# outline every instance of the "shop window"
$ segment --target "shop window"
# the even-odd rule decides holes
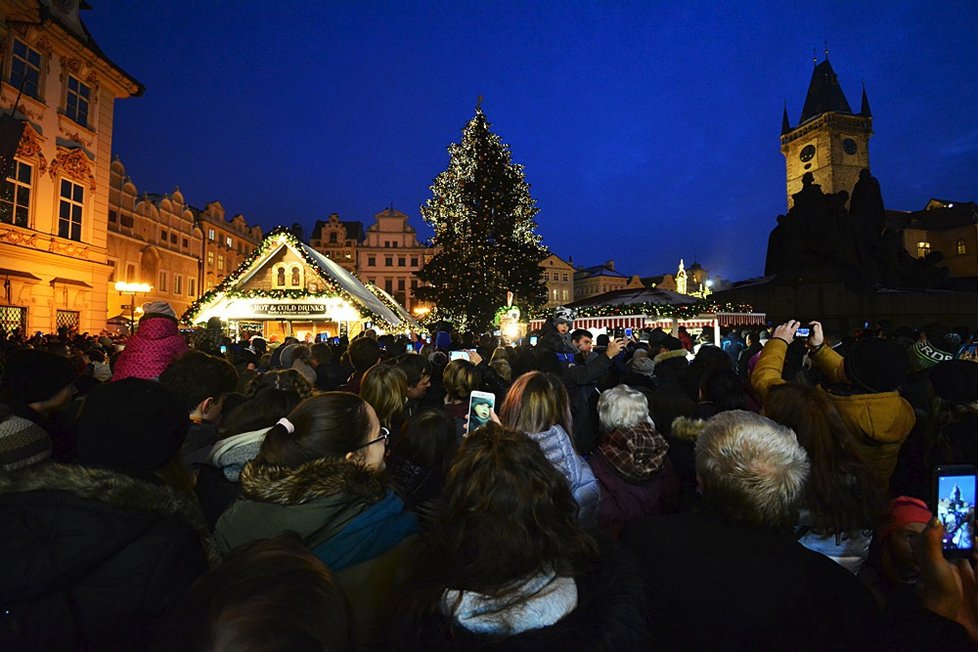
[[[26,331],[27,317],[27,308],[12,306],[0,306],[0,327],[8,333],[14,329],[19,328],[23,331]]]
[[[59,309],[56,313],[56,327],[59,329],[63,327],[71,330],[78,331],[80,320],[80,311],[64,310]]]

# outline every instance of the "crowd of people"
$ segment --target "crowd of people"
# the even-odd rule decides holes
[[[930,324],[916,330],[868,324],[847,334],[796,320],[765,329],[598,334],[574,328],[574,312],[558,307],[530,346],[529,339],[504,347],[493,334],[458,333],[438,324],[429,338],[361,333],[351,340],[269,342],[257,335],[230,339],[218,319],[195,331],[182,331],[168,303],[148,303],[132,336],[0,333],[0,650],[117,650],[590,649],[973,649],[978,643],[978,594],[972,560],[945,561],[942,551],[943,524],[931,513],[932,469],[941,464],[978,464],[978,359],[970,330]]]

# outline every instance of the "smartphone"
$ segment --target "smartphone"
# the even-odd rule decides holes
[[[331,339],[333,345],[339,345],[340,341],[340,338],[338,337],[333,337],[332,340]]]
[[[449,352],[449,361],[462,359],[463,360],[469,360],[468,352],[464,350],[455,350]]]
[[[633,329],[631,328],[625,328],[624,331],[624,336],[627,338],[631,338],[633,334]]]
[[[796,330],[795,337],[798,338],[808,338],[810,335],[810,328],[806,327],[802,328],[801,327]]]
[[[491,419],[490,414],[494,407],[495,401],[495,395],[489,392],[475,391],[470,392],[470,399],[468,411],[468,421],[467,432],[470,433],[478,428],[488,424]]]
[[[976,497],[976,467],[972,465],[946,465],[936,467],[934,474],[934,514],[945,525],[942,545],[945,558],[970,558],[974,548],[974,528]]]
[[[538,340],[538,336],[534,335],[529,337],[529,343],[531,347],[535,347],[537,344]]]
[[[221,354],[225,354],[228,352],[228,348],[227,345],[223,345],[223,343],[220,347],[220,352]]]

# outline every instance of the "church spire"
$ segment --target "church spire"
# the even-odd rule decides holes
[[[860,115],[866,117],[870,117],[872,116],[864,81],[863,83],[862,89],[861,108]]]
[[[791,129],[790,123],[787,111],[786,103],[785,101],[783,112],[781,135],[788,133]]]
[[[799,123],[800,124],[827,112],[836,112],[852,114],[851,108],[846,99],[839,83],[837,76],[827,58],[815,66]]]

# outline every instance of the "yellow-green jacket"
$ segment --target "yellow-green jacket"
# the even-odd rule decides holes
[[[897,391],[846,395],[825,392],[842,414],[853,422],[861,434],[856,443],[879,488],[885,493],[888,488],[890,478],[896,466],[900,448],[915,424],[915,415],[911,406]],[[785,382],[781,376],[788,343],[773,337],[764,347],[751,377],[751,383],[763,403],[771,387]],[[824,346],[812,357],[815,368],[829,379],[830,383],[849,383],[844,372],[844,358],[829,347]]]

